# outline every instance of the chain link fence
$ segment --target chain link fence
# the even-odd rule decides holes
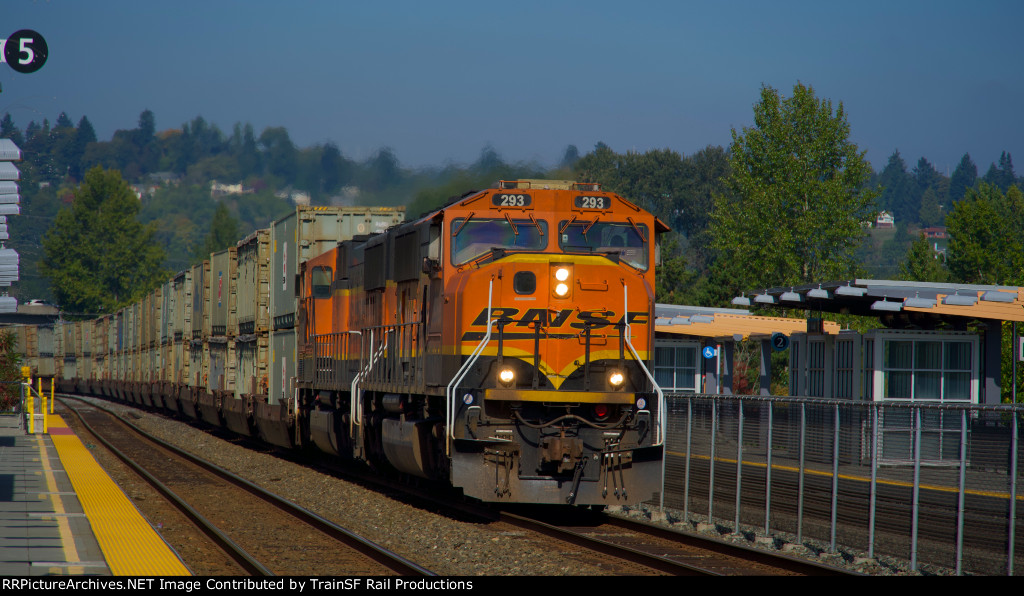
[[[1017,549],[1022,525],[1017,510],[1021,471],[1018,427],[1024,407],[860,402],[800,398],[678,394],[668,396],[668,441],[666,446],[664,504],[690,517],[701,516],[741,531],[796,535],[798,542],[812,540],[832,547],[865,551],[870,557],[891,556],[909,560],[912,568],[930,564],[964,573],[1013,575],[1021,562]]]

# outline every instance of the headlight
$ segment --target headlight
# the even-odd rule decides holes
[[[499,373],[499,379],[503,384],[507,386],[512,384],[515,378],[515,372],[510,368],[502,368]]]
[[[625,380],[624,374],[618,371],[613,371],[610,375],[608,379],[610,385],[615,388],[618,388],[622,386]]]
[[[555,273],[555,277],[558,281],[562,282],[566,281],[569,277],[569,270],[566,268],[558,268]]]
[[[563,297],[567,295],[569,291],[569,286],[564,283],[558,283],[555,288],[555,294],[560,297]]]

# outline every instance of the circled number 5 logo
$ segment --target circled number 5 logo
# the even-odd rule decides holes
[[[16,32],[5,40],[0,40],[0,46],[2,46],[2,60],[17,72],[24,73],[31,73],[40,69],[45,63],[48,57],[48,46],[43,36],[32,30],[24,29]]]

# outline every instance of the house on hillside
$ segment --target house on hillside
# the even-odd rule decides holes
[[[881,211],[877,217],[875,223],[875,227],[880,229],[891,228],[895,228],[894,221],[894,216],[886,211]]]

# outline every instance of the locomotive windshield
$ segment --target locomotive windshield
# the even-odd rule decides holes
[[[562,221],[559,225],[559,245],[562,250],[568,252],[618,253],[620,260],[639,270],[646,270],[648,266],[648,244],[649,233],[646,225],[629,223],[582,221]]]
[[[463,264],[483,254],[490,252],[492,248],[520,251],[540,251],[545,249],[547,244],[547,225],[546,221],[496,219],[460,218],[452,221],[451,228],[453,236],[451,257],[454,265]]]

